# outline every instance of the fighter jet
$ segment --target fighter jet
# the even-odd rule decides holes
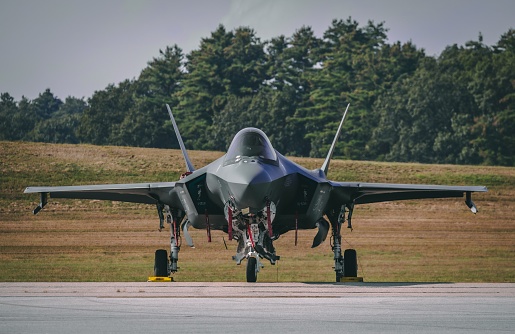
[[[287,232],[294,231],[296,243],[298,230],[319,228],[311,247],[316,247],[323,243],[330,231],[336,281],[357,276],[357,255],[354,249],[344,250],[342,255],[341,236],[342,226],[346,223],[348,228],[352,228],[352,215],[356,205],[388,201],[431,198],[453,198],[464,197],[466,205],[476,214],[477,210],[471,198],[472,192],[487,192],[486,186],[454,186],[352,182],[335,182],[327,178],[329,165],[349,107],[346,108],[325,160],[319,169],[309,170],[291,161],[275,150],[264,132],[256,128],[244,128],[235,135],[226,154],[203,168],[195,169],[188,155],[170,107],[166,105],[185,161],[187,171],[176,182],[44,187],[27,187],[24,193],[40,193],[40,203],[32,213],[36,214],[47,205],[48,195],[53,198],[91,199],[151,204],[156,206],[159,219],[159,228],[163,229],[166,221],[170,226],[170,254],[161,248],[155,252],[154,276],[169,276],[178,271],[181,233],[189,246],[194,247],[193,241],[188,231],[190,227],[207,230],[208,241],[211,241],[211,230],[220,230],[227,233],[228,239],[237,241],[237,249],[233,259],[239,266],[246,259],[246,282],[256,282],[258,273],[263,266],[262,260],[267,259],[273,266],[280,259],[274,247],[274,241]]]

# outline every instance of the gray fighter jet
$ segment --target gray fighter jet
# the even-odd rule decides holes
[[[318,229],[312,247],[320,246],[331,231],[336,279],[338,283],[343,277],[357,277],[357,258],[355,249],[348,249],[341,253],[341,227],[346,222],[348,228],[352,228],[351,221],[354,208],[358,204],[414,199],[464,197],[466,205],[476,214],[477,210],[471,199],[471,193],[488,191],[484,186],[454,186],[345,182],[335,182],[327,179],[329,164],[349,106],[346,109],[324,163],[320,169],[309,170],[289,160],[275,150],[266,134],[257,128],[245,128],[236,134],[226,154],[203,168],[195,170],[189,158],[170,108],[167,106],[186,164],[187,171],[177,182],[46,187],[27,187],[24,193],[40,193],[40,202],[33,212],[37,214],[47,203],[48,195],[53,198],[91,199],[143,203],[156,205],[161,229],[168,223],[171,231],[170,257],[166,250],[157,250],[155,254],[154,276],[168,276],[178,271],[178,258],[181,233],[189,246],[193,247],[193,242],[188,232],[188,228],[206,229],[210,241],[211,230],[221,230],[228,234],[228,239],[237,241],[237,251],[233,258],[238,265],[246,259],[246,278],[248,282],[256,282],[259,270],[263,267],[261,260],[266,259],[273,265],[280,259],[272,243],[286,232],[295,231],[295,243],[298,229]]]

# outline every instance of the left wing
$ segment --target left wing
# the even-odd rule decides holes
[[[407,184],[371,183],[347,182],[330,182],[333,187],[332,194],[341,202],[351,204],[363,204],[390,201],[431,198],[449,198],[466,196],[465,202],[472,212],[476,213],[477,209],[471,199],[471,192],[486,192],[487,188],[483,186],[451,186],[429,185]]]
[[[40,203],[33,212],[36,214],[47,204],[47,195],[53,198],[93,199],[118,201],[149,204],[155,204],[159,203],[172,204],[173,201],[171,193],[175,186],[175,182],[162,182],[160,183],[147,183],[125,184],[92,185],[74,186],[42,187],[29,187],[25,189],[24,193],[39,193],[41,197]]]

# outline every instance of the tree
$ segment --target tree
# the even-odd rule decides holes
[[[102,145],[108,144],[153,147],[178,147],[165,108],[166,103],[171,105],[188,148],[225,150],[235,132],[244,126],[257,126],[267,133],[277,149],[292,155],[322,157],[326,155],[346,105],[350,102],[351,106],[335,155],[353,159],[514,165],[515,130],[513,126],[515,115],[515,29],[509,29],[494,46],[485,45],[481,33],[477,39],[461,45],[450,45],[437,57],[429,57],[411,42],[388,44],[385,24],[370,22],[362,26],[350,17],[345,20],[333,20],[321,39],[317,38],[310,27],[303,26],[288,37],[281,36],[262,42],[251,27],[242,27],[229,31],[222,25],[201,41],[199,48],[185,56],[177,45],[164,48],[141,72],[137,80],[128,80],[96,92],[87,101],[69,98],[63,103],[48,88],[32,101],[24,97],[17,103],[7,92],[0,95],[0,140],[32,140],[58,142],[86,142]]]
[[[210,38],[202,39],[199,50],[194,50],[187,56],[188,60],[186,66],[187,74],[182,82],[181,89],[176,95],[179,102],[175,113],[185,126],[182,134],[188,146],[197,149],[220,149],[221,145],[211,134],[210,128],[213,123],[213,118],[223,110],[230,96],[242,97],[255,94],[266,77],[264,47],[251,28],[244,27],[238,28],[234,31],[227,32],[221,24],[217,30],[212,33]]]
[[[169,104],[173,108],[178,103],[175,95],[178,91],[184,74],[182,70],[183,53],[179,46],[175,45],[159,51],[159,57],[153,59],[141,73],[135,84],[134,104],[130,108],[119,128],[115,136],[115,143],[122,145],[163,148],[177,146],[172,127],[167,125],[169,117],[164,104]]]
[[[298,111],[314,106],[310,99],[310,94],[313,88],[311,81],[315,74],[319,58],[318,52],[321,42],[314,34],[313,30],[309,27],[302,27],[289,38],[282,36],[272,39],[267,46],[268,67],[269,79],[267,83],[271,90],[266,90],[270,96],[270,107],[273,112],[269,120],[272,136],[276,138],[274,142],[277,147],[284,147],[283,152],[299,156],[307,156],[310,152],[310,141],[305,138],[306,130],[306,123],[303,118],[303,114]]]
[[[179,103],[175,109],[175,114],[182,124],[181,133],[188,147],[196,149],[208,148],[209,139],[207,133],[216,110],[222,110],[225,104],[224,94],[225,90],[224,79],[227,66],[224,53],[225,48],[229,46],[233,37],[233,32],[227,32],[224,26],[220,25],[215,31],[211,33],[211,37],[202,39],[198,50],[191,51],[187,56],[186,70],[187,74],[182,82],[181,89],[176,94]]]
[[[264,45],[256,35],[255,31],[248,27],[240,27],[235,29],[229,45],[224,48],[224,61],[227,67],[223,71],[223,81],[226,95],[245,96],[256,94],[266,78],[266,60],[264,50]]]
[[[61,100],[54,96],[50,89],[46,89],[45,92],[39,94],[38,98],[34,99],[31,104],[32,104],[32,109],[34,113],[37,120],[45,120],[51,118],[54,113],[58,111],[60,107],[63,103]]]
[[[20,138],[15,138],[15,133],[14,129],[13,118],[17,115],[19,111],[15,101],[13,97],[8,93],[2,93],[0,96],[0,140],[15,140]]]
[[[37,119],[34,112],[30,100],[23,96],[18,105],[18,111],[12,115],[10,123],[10,140],[26,140],[28,141],[32,139],[30,135],[31,132],[34,128],[38,120]]]
[[[486,97],[481,99],[484,112],[477,120],[473,129],[475,137],[474,142],[485,164],[494,165],[506,165],[511,166],[515,165],[515,130],[514,126],[515,116],[515,78],[515,47],[510,47],[510,43],[515,46],[513,30],[509,30],[512,34],[508,33],[502,36],[497,46],[494,46],[495,53],[491,57],[491,64],[492,71],[489,75],[488,85],[484,85]],[[481,80],[478,76],[477,80]]]
[[[282,121],[292,114],[292,105],[295,95],[292,88],[286,88],[281,91],[269,89],[262,89],[255,95],[250,96],[238,97],[231,95],[224,109],[214,117],[212,129],[212,134],[214,138],[219,144],[220,150],[226,150],[235,134],[244,127],[258,127],[266,133],[276,149],[283,153],[295,151],[300,144],[292,140],[296,137],[291,132],[296,130],[292,127],[292,123]]]
[[[134,103],[133,95],[135,86],[133,81],[126,80],[117,86],[111,84],[103,91],[96,91],[88,101],[88,107],[84,111],[78,131],[79,141],[86,142],[98,145],[119,144],[114,139],[118,136],[119,128],[127,113]]]
[[[387,72],[386,64],[383,60],[381,51],[386,41],[386,30],[382,23],[375,25],[372,21],[362,28],[353,19],[349,18],[345,21],[341,20],[333,20],[332,24],[325,33],[320,55],[321,67],[311,78],[311,82],[314,88],[310,93],[310,100],[313,104],[298,111],[299,121],[303,122],[307,130],[306,138],[310,140],[311,144],[310,156],[316,156],[320,157],[326,154],[347,103],[351,103],[353,108],[346,122],[346,130],[344,134],[344,138],[339,144],[338,152],[344,152],[349,158],[369,158],[367,146],[375,121],[371,114],[373,102],[383,88],[382,83],[383,75],[378,75],[382,72]]]
[[[87,106],[86,102],[82,99],[68,97],[63,104],[60,105],[58,111],[53,113],[50,118],[42,120],[36,124],[32,134],[32,139],[35,141],[57,143],[70,143],[74,144],[79,143],[79,139],[77,137],[77,129],[80,124],[80,120],[83,112]]]
[[[392,161],[415,161],[427,163],[463,163],[477,160],[477,155],[472,144],[471,131],[474,117],[478,114],[474,99],[470,92],[463,86],[454,81],[451,75],[439,72],[437,63],[433,60],[427,60],[413,75],[404,77],[388,92],[379,99],[374,107],[381,112],[379,125],[373,134],[373,140],[376,146],[375,150],[381,159]]]

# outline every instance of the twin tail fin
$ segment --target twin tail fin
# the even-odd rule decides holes
[[[339,125],[338,129],[328,153],[326,158],[321,168],[321,169],[324,173],[324,175],[327,175],[330,161],[332,157],[336,144],[341,132],[343,123],[347,114],[348,108],[349,110],[350,102],[347,106],[342,119]]]
[[[172,113],[170,106],[166,104],[167,109],[173,125],[175,133],[176,133],[177,139],[183,155],[186,165],[187,172],[192,173],[195,169],[188,155],[178,128]]]

